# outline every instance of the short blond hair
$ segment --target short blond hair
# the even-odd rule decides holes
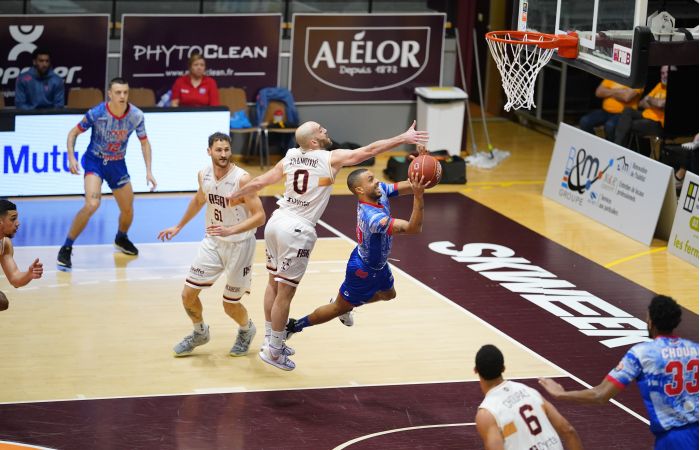
[[[188,60],[188,68],[191,68],[194,63],[195,62],[201,59],[202,60],[206,62],[206,61],[202,54],[198,53],[195,53],[191,55]]]

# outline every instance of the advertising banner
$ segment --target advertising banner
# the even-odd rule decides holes
[[[207,75],[213,77],[219,87],[238,87],[246,89],[249,102],[254,101],[256,94],[262,87],[279,86],[279,68],[281,29],[281,14],[249,15],[137,15],[124,14],[122,20],[121,75],[130,81],[130,86],[153,89],[158,99],[171,88],[175,79],[187,72],[189,56],[200,53],[206,60]]]
[[[19,74],[32,67],[32,52],[38,48],[50,52],[53,70],[65,81],[66,102],[70,88],[98,88],[104,92],[106,83],[108,47],[109,14],[102,15],[82,15],[78,16],[64,15],[0,15],[0,91],[4,96],[6,106],[14,106],[15,84]]]
[[[402,102],[415,102],[414,88],[421,86],[437,86],[441,84],[445,14],[359,14],[355,15],[295,14],[293,18],[293,26],[291,66],[289,85],[297,103]]]
[[[657,225],[661,228],[660,216],[672,217],[675,210],[675,195],[671,184],[672,168],[601,138],[561,122],[543,191],[543,195],[569,208],[577,211],[647,245],[651,244]],[[661,232],[666,239],[670,230],[670,220],[669,227]]]
[[[10,132],[0,132],[0,197],[84,194],[82,166],[80,176],[72,175],[69,170],[66,143],[68,133],[84,116],[77,114],[46,115],[18,115],[15,119],[15,130]],[[197,171],[212,162],[207,155],[208,136],[217,131],[228,133],[230,114],[228,110],[187,112],[170,110],[166,112],[145,112],[145,127],[152,149],[152,172],[158,184],[157,192],[197,191]],[[150,192],[146,182],[146,170],[139,139],[133,133],[129,140],[126,155],[126,162],[134,192]],[[92,128],[77,137],[75,149],[79,162],[88,145]],[[101,192],[110,192],[107,184],[103,183]]]
[[[696,266],[699,265],[699,235],[698,193],[699,181],[698,175],[687,172],[684,178],[684,181],[678,201],[678,205],[675,217],[669,238],[668,251],[673,254],[687,261]]]

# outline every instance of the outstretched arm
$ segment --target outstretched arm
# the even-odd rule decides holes
[[[421,177],[419,180],[417,174],[412,174],[414,175],[410,180],[411,186],[414,196],[412,212],[409,221],[399,219],[395,219],[392,226],[392,234],[416,234],[422,232],[424,202],[423,195],[425,187],[428,183]]]
[[[553,398],[563,400],[574,401],[579,403],[594,404],[605,404],[618,393],[622,390],[620,388],[605,378],[599,385],[589,389],[571,391],[567,391],[558,383],[551,379],[544,378],[540,378],[539,383]]]
[[[403,144],[426,144],[429,136],[427,131],[419,131],[415,130],[415,120],[407,131],[401,134],[391,138],[376,141],[366,146],[353,150],[334,150],[331,154],[331,164],[334,169],[338,170],[342,167],[355,165],[372,157],[392,149]]]
[[[15,262],[13,256],[14,252],[13,251],[12,242],[7,242],[4,254],[0,258],[0,264],[8,280],[13,287],[18,288],[27,285],[31,280],[40,278],[43,274],[43,265],[38,258],[33,261],[26,272],[20,271]]]
[[[284,177],[283,162],[279,161],[275,166],[268,171],[254,178],[242,188],[227,197],[227,198],[231,204],[241,203],[240,199],[249,196],[267,186],[277,182]]]

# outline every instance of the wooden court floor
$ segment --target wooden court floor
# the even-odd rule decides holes
[[[9,408],[59,400],[84,401],[109,398],[157,399],[161,396],[226,393],[285,392],[310,389],[351,388],[474,382],[473,355],[485,341],[498,345],[506,356],[507,378],[527,379],[545,376],[564,377],[577,385],[580,379],[518,340],[439,292],[440,279],[427,283],[397,267],[394,273],[399,299],[358,309],[356,326],[349,330],[337,321],[309,329],[288,343],[297,348],[297,370],[286,374],[261,363],[253,351],[247,357],[233,358],[226,355],[235,338],[235,328],[221,309],[221,280],[202,295],[206,321],[211,325],[212,341],[187,358],[172,358],[171,347],[192,329],[178,299],[183,278],[199,244],[193,238],[162,245],[153,239],[138,243],[141,253],[137,259],[114,253],[107,242],[74,247],[74,272],[67,274],[54,270],[57,244],[17,247],[15,256],[22,266],[38,255],[47,265],[45,278],[16,291],[0,276],[0,288],[11,300],[10,310],[0,313],[2,346],[0,350],[0,402]],[[698,322],[698,269],[666,252],[666,242],[656,240],[649,248],[542,197],[541,193],[554,141],[549,137],[504,120],[489,122],[493,145],[512,154],[493,170],[468,168],[468,184],[435,187],[433,193],[459,193],[643,289],[673,296],[691,313],[689,319]],[[353,241],[332,227],[326,228],[314,251],[309,270],[293,301],[292,316],[304,315],[334,295],[343,275],[344,265]],[[262,297],[267,276],[263,265],[264,249],[260,241],[256,253],[252,293],[244,301],[260,330],[252,346],[257,350],[262,340]],[[42,444],[39,435],[13,428],[5,434],[0,422],[0,438]],[[334,194],[346,195],[345,178],[350,170],[344,168],[334,187]],[[252,443],[228,446],[204,442],[219,448],[275,448]],[[172,223],[140,223],[137,215],[134,227],[163,228]],[[282,185],[266,188],[260,195],[270,196],[282,192]],[[372,170],[380,175],[387,157],[380,157]],[[413,245],[398,236],[394,247]],[[45,200],[19,200],[22,221],[22,205]],[[644,424],[633,412],[625,418]],[[149,448],[141,440],[128,447]],[[485,149],[482,135],[478,135],[478,148]],[[254,174],[261,172],[256,166],[244,167]],[[459,448],[459,442],[446,444],[443,448]],[[197,445],[171,445],[180,448],[201,448]],[[307,448],[334,448],[324,443]],[[595,448],[636,448],[632,441],[629,446]],[[168,213],[179,217],[184,208]],[[643,307],[650,298],[637,298]],[[445,214],[439,208],[430,214]],[[291,443],[287,448],[305,448]],[[63,442],[77,442],[66,436]],[[147,197],[163,199],[171,195]],[[99,224],[109,229],[109,222]]]

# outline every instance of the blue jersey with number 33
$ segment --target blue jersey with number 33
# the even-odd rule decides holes
[[[658,336],[653,341],[641,343],[634,346],[627,352],[616,368],[609,373],[606,379],[621,388],[636,380],[650,418],[650,428],[655,435],[670,429],[684,426],[698,421],[698,343],[676,337],[666,336]]]
[[[381,195],[376,204],[360,202],[357,208],[357,229],[358,253],[363,262],[372,269],[379,270],[387,263],[387,259],[390,252],[393,238],[391,232],[394,219],[391,216],[388,198],[398,195],[398,189],[397,184],[387,184],[379,182]]]

